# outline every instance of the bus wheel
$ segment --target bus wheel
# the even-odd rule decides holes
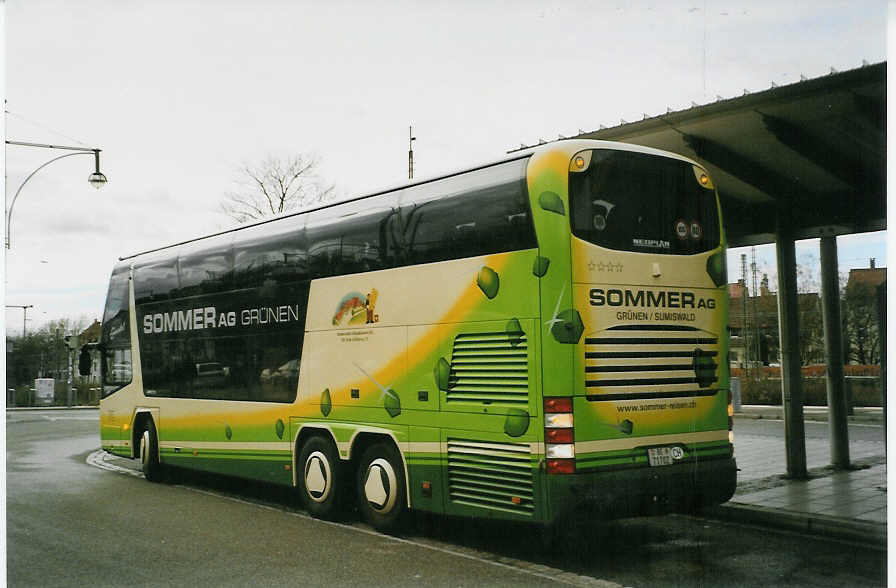
[[[158,439],[156,429],[152,420],[149,420],[139,439],[139,457],[141,464],[141,468],[146,479],[151,482],[158,482],[162,480],[162,466],[159,461],[158,453]]]
[[[339,482],[339,466],[337,454],[335,449],[330,441],[320,436],[313,436],[305,442],[300,453],[298,462],[301,466],[300,475],[297,480],[299,486],[301,499],[306,510],[313,516],[319,518],[332,518],[338,510]]]
[[[401,459],[393,445],[386,443],[377,443],[366,450],[359,464],[357,480],[358,505],[366,521],[381,532],[395,529],[401,521],[406,510],[406,492],[404,471]]]

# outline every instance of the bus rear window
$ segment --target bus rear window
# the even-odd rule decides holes
[[[569,188],[571,228],[575,236],[605,248],[626,251],[686,255],[715,249],[720,243],[720,223],[714,190],[700,186],[695,166],[684,161],[648,154],[616,150],[597,149],[590,151],[590,163],[583,172],[570,172]]]

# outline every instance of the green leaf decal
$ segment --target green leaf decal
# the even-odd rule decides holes
[[[539,277],[543,277],[547,272],[550,264],[550,260],[546,257],[536,256],[533,265],[532,271],[535,276]]]
[[[232,430],[230,426],[226,424],[225,427],[225,435],[228,440],[232,440]]]
[[[275,431],[278,438],[282,439],[284,434],[285,428],[284,422],[280,419],[278,419],[275,424]]]
[[[628,419],[625,419],[616,427],[619,431],[627,435],[631,434],[633,430],[633,422]]]
[[[559,195],[553,192],[545,191],[539,197],[539,204],[543,210],[554,212],[561,215],[565,215],[565,210],[563,202]]]
[[[439,359],[434,368],[434,376],[438,389],[444,391],[448,390],[450,375],[450,365],[445,358],[439,358]]]
[[[401,405],[399,396],[393,389],[388,389],[384,396],[384,407],[388,414],[393,418],[397,416],[401,413]]]
[[[560,312],[557,316],[558,322],[554,323],[551,328],[551,332],[555,339],[561,343],[574,344],[578,342],[584,330],[584,325],[578,312],[574,309],[568,309]]]
[[[700,348],[695,349],[692,364],[696,377],[699,388],[708,388],[715,380],[715,374],[717,365],[713,358],[713,352],[700,350]]]
[[[504,430],[507,435],[513,437],[519,437],[526,433],[528,429],[530,420],[528,412],[517,408],[510,408],[506,417],[504,425]]]
[[[323,391],[321,395],[320,406],[321,413],[325,417],[329,415],[332,409],[332,405],[329,388],[328,388]]]
[[[483,266],[477,276],[477,284],[482,291],[489,299],[493,299],[498,294],[499,286],[499,276],[494,270],[487,266]]]
[[[524,333],[518,318],[513,318],[508,321],[505,329],[512,347],[516,347],[521,343]]]

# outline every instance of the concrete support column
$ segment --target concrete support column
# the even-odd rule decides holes
[[[785,437],[787,472],[788,477],[795,479],[806,479],[807,475],[803,400],[799,346],[799,320],[796,273],[795,245],[790,210],[786,203],[778,208],[776,222],[776,251],[777,257],[779,332],[781,355],[782,390],[785,426]]]
[[[831,462],[834,467],[844,469],[850,466],[846,391],[844,377],[838,271],[836,236],[825,236],[820,239],[821,287],[825,348],[825,359],[827,367],[827,399],[829,415]]]
[[[887,307],[886,280],[877,287],[878,319],[880,348],[881,368],[881,373],[880,377],[882,397],[883,417],[884,449],[886,455],[887,437],[887,338],[886,317]]]

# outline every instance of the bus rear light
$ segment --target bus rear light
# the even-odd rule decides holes
[[[546,462],[546,469],[548,474],[575,474],[575,462],[571,459],[548,459]]]
[[[734,443],[734,434],[732,430],[729,430],[728,435],[728,437],[729,443],[733,445]]]
[[[545,414],[545,428],[569,428],[573,427],[573,415],[570,413],[560,413],[556,414]]]
[[[544,400],[544,413],[573,413],[572,399],[569,397],[546,397]]]
[[[545,430],[545,443],[574,443],[574,429],[570,428],[554,428]]]
[[[571,443],[566,444],[546,444],[546,457],[549,459],[574,459],[575,455],[575,446]]]
[[[728,430],[731,431],[733,430],[733,416],[734,414],[732,400],[732,393],[730,389],[727,392],[727,397],[728,405],[727,403],[728,426]]]

